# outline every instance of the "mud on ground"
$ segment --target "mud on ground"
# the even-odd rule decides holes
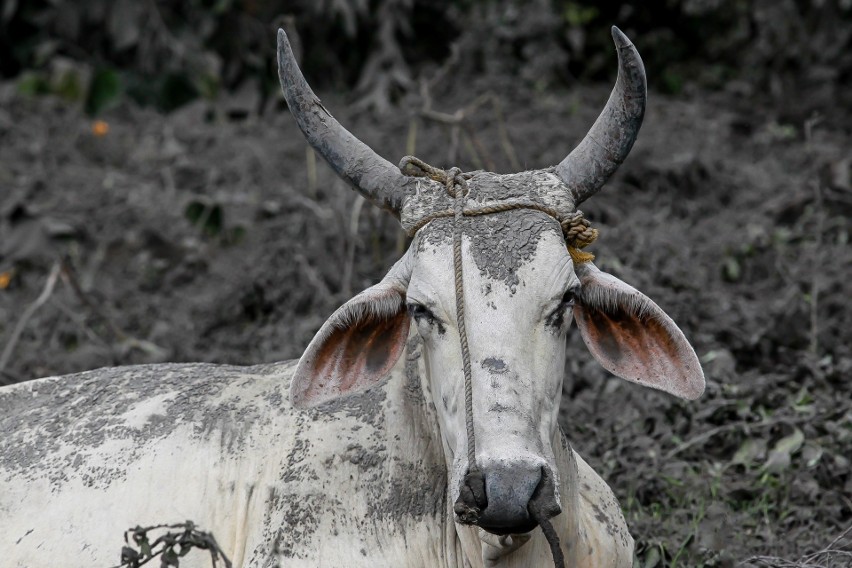
[[[616,490],[637,543],[637,566],[788,566],[775,557],[801,565],[852,566],[852,499],[852,308],[852,248],[848,245],[852,204],[849,126],[831,115],[805,124],[779,124],[773,111],[726,94],[700,94],[678,100],[652,94],[642,133],[629,159],[610,183],[582,209],[603,234],[592,249],[600,266],[655,298],[683,329],[704,364],[708,385],[703,399],[688,404],[613,378],[592,361],[577,334],[571,335],[561,421],[574,445]],[[76,107],[52,98],[24,98],[10,85],[1,85],[0,100],[0,346],[10,349],[0,383],[106,366],[159,361],[206,361],[246,364],[298,357],[324,319],[351,295],[379,280],[407,244],[395,221],[366,206],[309,151],[285,108],[270,107],[262,117],[233,111],[239,100],[193,104],[166,116],[128,105],[112,110],[97,126]],[[583,136],[607,98],[608,86],[545,94],[515,91],[502,85],[476,83],[436,97],[432,108],[452,112],[490,89],[499,93],[511,145],[524,169],[555,164]],[[512,170],[499,116],[487,104],[471,114],[472,138],[462,137],[457,164],[446,164],[448,133],[440,124],[412,120],[407,110],[379,118],[348,115],[346,101],[327,96],[325,104],[351,130],[393,162],[412,149],[430,164]]]

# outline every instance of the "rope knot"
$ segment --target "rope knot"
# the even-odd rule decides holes
[[[416,157],[412,156],[406,156],[402,158],[398,167],[403,174],[412,177],[425,177],[444,185],[446,190],[450,197],[454,198],[467,196],[469,192],[467,184],[467,180],[471,178],[471,174],[462,172],[460,168],[454,166],[448,170],[444,170],[428,164]]]
[[[599,234],[598,229],[592,227],[590,222],[586,219],[581,211],[577,210],[569,217],[561,221],[562,230],[566,241],[569,253],[574,263],[578,264],[592,261],[596,257],[592,254],[581,250],[594,242],[598,238]]]
[[[589,262],[596,257],[592,254],[580,250],[595,242],[600,232],[592,227],[581,211],[577,210],[566,217],[559,212],[544,205],[527,200],[512,199],[502,202],[471,209],[464,209],[464,199],[470,191],[467,181],[473,176],[469,173],[463,173],[457,166],[446,170],[432,166],[414,156],[404,156],[398,166],[403,175],[427,178],[442,184],[450,197],[455,200],[453,209],[433,212],[421,218],[409,232],[410,236],[430,221],[437,218],[485,215],[516,209],[531,209],[541,211],[558,220],[561,226],[570,256],[575,264]]]

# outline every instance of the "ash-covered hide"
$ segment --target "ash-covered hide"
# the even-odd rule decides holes
[[[566,184],[550,170],[533,170],[510,174],[498,174],[482,171],[471,172],[466,182],[468,190],[462,207],[467,211],[478,211],[503,205],[513,205],[519,208],[535,209],[548,211],[558,217],[564,217],[575,211],[575,202]],[[425,224],[425,221],[442,212],[448,217],[454,206],[454,199],[441,183],[424,177],[415,178],[413,194],[406,196],[401,211],[400,222],[404,230],[412,235]],[[408,186],[410,192],[412,185],[409,181]]]

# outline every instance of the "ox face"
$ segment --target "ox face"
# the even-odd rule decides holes
[[[484,477],[487,506],[482,510],[477,524],[493,533],[523,533],[534,527],[528,512],[529,502],[535,492],[550,515],[559,513],[558,481],[551,442],[555,438],[564,367],[565,335],[571,322],[573,301],[580,287],[558,223],[540,212],[522,210],[465,220],[462,251],[467,326],[472,372],[473,412],[477,464]],[[458,498],[465,474],[469,471],[461,348],[456,319],[453,258],[451,248],[452,220],[437,220],[422,230],[412,245],[412,273],[407,292],[407,308],[424,343],[424,357],[447,459],[450,494],[454,503]]]
[[[552,442],[557,439],[557,422],[564,372],[565,340],[580,287],[558,223],[538,211],[518,210],[464,221],[462,255],[465,286],[466,322],[472,368],[473,414],[477,464],[484,477],[487,506],[482,507],[476,524],[494,534],[525,533],[537,526],[527,510],[534,494],[548,517],[560,513],[558,479]],[[339,309],[320,331],[303,356],[294,377],[291,393],[296,406],[309,406],[378,384],[403,350],[411,321],[422,340],[427,376],[447,461],[450,498],[457,502],[468,470],[464,378],[459,331],[457,327],[452,246],[452,219],[436,220],[419,232],[406,255],[381,283],[367,290]]]

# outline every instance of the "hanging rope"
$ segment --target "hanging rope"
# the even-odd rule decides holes
[[[539,505],[536,501],[531,501],[528,507],[529,514],[540,526],[545,536],[550,548],[554,563],[555,568],[564,568],[565,564],[564,555],[560,545],[558,536],[555,530],[549,520],[541,510]]]
[[[466,328],[462,255],[462,222],[464,201],[469,192],[465,175],[457,168],[451,168],[445,175],[445,188],[454,201],[453,257],[457,328],[459,333],[463,366],[465,397],[465,418],[467,441],[468,471],[463,481],[459,498],[453,508],[463,522],[473,524],[478,520],[480,512],[487,506],[484,476],[478,466],[476,458],[476,448],[473,415],[472,384],[472,374],[469,345]]]
[[[416,224],[410,235],[432,220],[452,216],[454,220],[453,233],[453,256],[455,287],[457,327],[460,339],[464,378],[468,468],[454,510],[463,523],[474,524],[478,521],[479,514],[487,505],[484,477],[477,464],[473,413],[472,388],[472,375],[468,337],[466,332],[462,253],[462,220],[464,216],[477,216],[524,208],[542,211],[559,221],[565,238],[569,254],[575,263],[590,262],[595,256],[580,250],[596,240],[599,234],[578,210],[566,218],[554,210],[528,200],[508,200],[498,204],[472,209],[464,209],[465,200],[469,193],[467,181],[471,176],[454,167],[447,171],[432,166],[413,156],[405,156],[399,166],[403,174],[418,177],[427,177],[444,185],[447,192],[453,199],[453,209],[441,211],[427,215]],[[541,504],[534,497],[528,505],[529,514],[540,526],[551,550],[555,568],[564,568],[564,558],[556,531],[541,508]]]
[[[466,181],[458,168],[452,168],[447,174],[446,189],[455,200],[455,219],[453,237],[453,247],[455,286],[457,326],[460,337],[465,383],[465,396],[466,426],[468,441],[467,451],[470,471],[479,471],[476,460],[475,441],[472,412],[472,374],[468,338],[466,330],[462,256],[462,222],[464,199],[468,192]]]

